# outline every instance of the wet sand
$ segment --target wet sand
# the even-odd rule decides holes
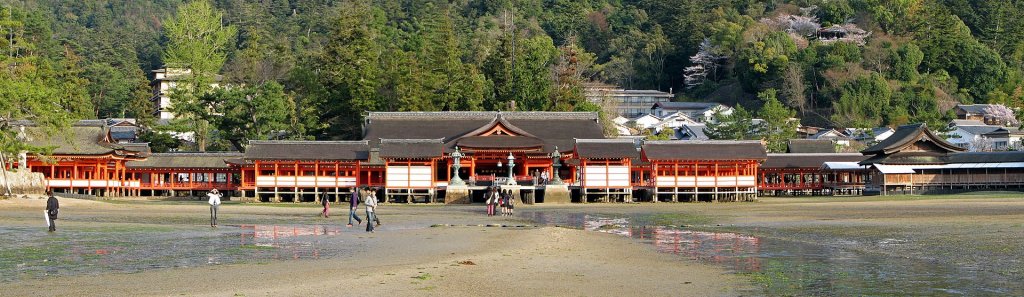
[[[480,224],[524,225],[529,223],[516,219],[498,217],[488,218],[475,211],[479,207],[449,206],[387,206],[380,209],[384,224],[376,233],[368,234],[357,229],[341,227],[343,244],[351,244],[353,251],[335,257],[312,260],[273,260],[247,264],[208,265],[188,268],[153,269],[135,273],[101,273],[96,275],[48,276],[3,284],[3,295],[22,296],[80,296],[111,295],[160,296],[175,295],[198,296],[306,296],[312,295],[379,296],[630,296],[640,294],[651,296],[734,296],[750,285],[747,281],[718,267],[686,260],[656,251],[651,246],[615,235],[549,226],[518,228],[464,226]],[[187,228],[209,228],[205,216],[208,208],[200,203],[153,203],[147,202],[111,203],[69,199],[61,199],[62,211],[58,232],[72,232],[90,226],[123,225],[145,225],[162,220]],[[223,205],[221,209],[221,225],[241,224],[247,221],[266,221],[296,224],[341,223],[347,214],[334,207],[335,216],[327,220],[315,217],[320,208],[309,206],[277,206]],[[34,225],[35,212],[41,212],[45,200],[24,200],[19,198],[0,202],[1,224],[15,226]],[[434,224],[452,224],[461,226],[427,227]],[[44,226],[39,228],[39,236],[47,236]]]
[[[632,296],[640,294],[658,296],[810,295],[882,295],[914,292],[919,295],[1024,295],[1024,264],[1019,255],[1024,254],[1024,196],[1020,193],[983,193],[939,196],[763,198],[756,203],[694,203],[550,205],[524,206],[517,210],[517,218],[483,217],[483,206],[385,205],[380,210],[385,225],[372,235],[340,225],[347,214],[335,206],[330,220],[316,217],[320,209],[312,205],[224,205],[221,211],[221,228],[209,232],[207,208],[200,202],[96,202],[63,198],[58,233],[171,226],[170,233],[236,232],[240,224],[330,225],[339,230],[338,242],[347,252],[311,260],[258,260],[236,265],[201,264],[182,268],[145,269],[138,273],[101,272],[97,275],[31,277],[1,284],[4,295],[84,296],[128,292],[134,295],[292,296],[296,295],[497,296]],[[682,226],[686,230],[741,233],[784,244],[781,254],[800,253],[803,246],[825,254],[818,267],[772,259],[771,271],[740,275],[727,272],[722,266],[656,251],[652,245],[618,235],[555,227],[562,220],[582,220],[582,213],[611,218],[628,218],[632,226]],[[0,224],[21,232],[35,227],[46,241],[40,213],[45,200],[0,200]],[[865,273],[866,279],[852,278],[827,258],[829,253],[861,261],[849,272]],[[549,222],[540,227],[510,228],[474,226],[480,224],[534,225],[524,217]],[[936,273],[924,282],[900,281],[909,272]],[[435,224],[460,225],[452,227],[427,227]],[[44,284],[52,290],[38,292]],[[2,249],[13,243],[0,243]],[[889,267],[906,266],[904,270]]]

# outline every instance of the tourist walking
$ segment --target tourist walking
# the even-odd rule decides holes
[[[361,188],[354,188],[350,200],[350,212],[349,221],[347,225],[349,227],[353,227],[352,220],[355,219],[357,224],[361,224],[362,220],[358,217],[357,213],[357,209],[359,202],[361,196],[366,196],[361,194],[365,192],[365,187]]]
[[[371,188],[370,194],[369,195],[370,199],[371,199],[375,202],[374,209],[375,210],[377,205],[378,200],[377,199],[376,193],[378,189],[376,188]],[[372,221],[376,223],[376,226],[380,226],[381,224],[378,213],[375,211],[372,220],[368,218],[367,220],[368,224]]]
[[[366,232],[374,233],[374,226],[373,222],[375,215],[375,209],[377,205],[377,202],[372,193],[365,199],[364,204],[366,208],[366,215],[367,221]]]
[[[57,217],[59,209],[59,203],[57,199],[53,194],[52,190],[47,190],[47,194],[48,196],[46,210],[46,215],[48,226],[48,231],[53,232],[56,230],[55,225],[55,220]]]
[[[221,195],[217,189],[213,189],[207,193],[209,198],[208,202],[210,205],[211,227],[217,227],[217,214],[219,206],[221,203]]]
[[[546,185],[548,181],[549,176],[547,171],[542,171],[540,177],[541,175],[541,183],[542,185]]]
[[[321,203],[323,207],[322,213],[321,214],[324,218],[328,218],[329,216],[329,207],[330,203],[328,195],[324,194],[321,198]]]

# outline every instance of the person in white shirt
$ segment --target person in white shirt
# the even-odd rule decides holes
[[[209,198],[208,202],[210,205],[211,223],[211,227],[217,227],[217,214],[218,208],[221,203],[221,195],[217,189],[213,189],[207,193]]]
[[[374,233],[374,227],[375,209],[378,203],[375,194],[372,193],[365,199],[364,204],[366,207],[366,222],[367,220],[366,232]]]

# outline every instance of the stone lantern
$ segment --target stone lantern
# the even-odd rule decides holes
[[[507,158],[508,163],[508,180],[506,184],[510,185],[514,185],[517,184],[515,179],[514,176],[514,170],[513,170],[515,165],[514,161],[514,157],[511,152],[510,152]]]
[[[457,145],[454,152],[450,153],[450,157],[454,160],[452,167],[454,172],[449,185],[463,186],[466,183],[459,177],[459,170],[461,167],[460,159],[465,156],[460,150]]]
[[[555,185],[560,185],[564,184],[560,177],[559,171],[560,165],[560,161],[561,155],[557,146],[555,146],[553,152],[549,155],[552,159],[552,174],[551,181],[548,183]]]

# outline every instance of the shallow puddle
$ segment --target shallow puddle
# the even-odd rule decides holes
[[[36,228],[0,228],[0,238],[8,239],[0,253],[0,282],[5,282],[53,276],[88,275],[116,272],[129,273],[156,268],[177,268],[236,263],[253,263],[272,260],[314,259],[339,256],[362,245],[351,240],[360,233],[357,227],[342,233],[343,227],[336,225],[238,225],[215,228],[168,228],[148,229],[135,226],[120,228],[96,228],[92,230],[77,230],[69,228],[56,233],[42,233]]]
[[[938,296],[1021,296],[1024,292],[1020,283],[1020,276],[1008,276],[976,267],[959,267],[940,261],[875,253],[849,248],[853,244],[844,244],[842,238],[825,238],[812,242],[800,242],[758,237],[732,232],[714,232],[715,227],[704,227],[699,229],[652,225],[657,220],[655,215],[636,215],[629,217],[582,213],[555,213],[527,212],[522,215],[541,224],[552,224],[579,228],[590,231],[610,233],[633,238],[652,245],[659,251],[725,267],[731,271],[749,276],[758,288],[747,294],[777,296],[824,296],[847,295],[855,296],[878,295],[904,296],[913,295]],[[881,238],[874,244],[879,250],[906,243],[903,239]]]

